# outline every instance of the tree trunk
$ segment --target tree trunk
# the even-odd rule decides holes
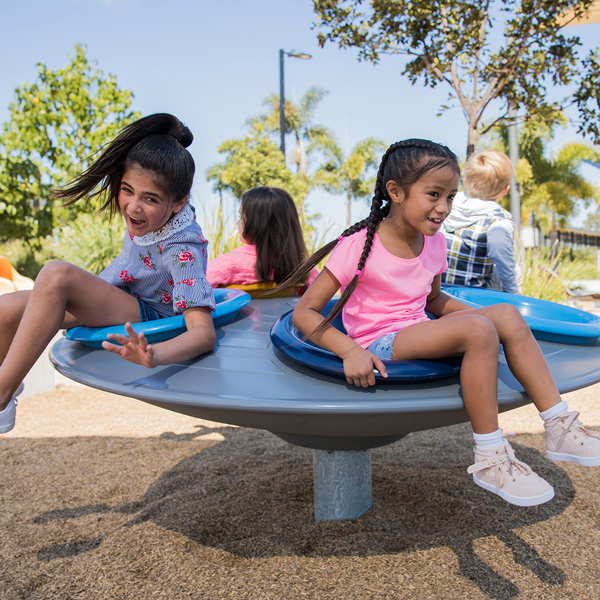
[[[296,164],[296,174],[306,173],[303,167],[303,152],[302,143],[300,137],[296,135],[296,152],[295,150],[296,158],[295,160]]]
[[[352,198],[350,194],[348,194],[347,197],[346,207],[347,209],[347,226],[349,227],[351,224],[351,198]]]
[[[467,151],[466,153],[467,159],[474,153],[478,138],[477,123],[474,118],[469,117],[468,128]]]

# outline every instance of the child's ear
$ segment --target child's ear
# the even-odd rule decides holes
[[[186,197],[179,201],[174,204],[173,210],[173,214],[176,214],[180,212],[187,202],[190,196],[186,196]]]
[[[395,181],[391,180],[386,183],[386,189],[390,197],[393,202],[403,202],[405,198],[405,193],[402,187],[398,185]]]

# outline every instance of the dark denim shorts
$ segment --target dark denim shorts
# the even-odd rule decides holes
[[[140,322],[144,322],[164,318],[164,316],[159,313],[146,302],[140,298],[136,298],[139,306]]]

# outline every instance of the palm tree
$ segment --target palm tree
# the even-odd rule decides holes
[[[325,138],[333,136],[330,130],[323,126],[313,123],[314,113],[319,103],[329,92],[321,88],[313,86],[305,93],[298,104],[286,100],[284,108],[285,124],[286,133],[293,134],[295,139],[294,160],[297,174],[306,175],[308,170],[308,161],[307,152],[304,146],[304,142],[310,142],[317,138]],[[258,119],[264,122],[271,131],[280,132],[279,103],[279,95],[272,94],[265,99],[263,103],[269,110],[267,114],[259,115]]]
[[[317,170],[314,177],[315,184],[330,192],[344,195],[346,199],[346,214],[348,227],[351,223],[351,204],[353,199],[367,197],[373,194],[375,176],[368,177],[378,165],[383,151],[387,146],[383,141],[377,138],[371,137],[359,141],[348,155],[344,156],[343,152],[333,137],[318,137],[311,142],[310,151],[319,150],[323,156],[323,161]]]
[[[296,200],[302,219],[304,215],[304,200],[309,190],[309,183],[307,178],[293,173],[285,166],[282,155],[277,145],[270,136],[266,125],[258,120],[253,120],[248,127],[248,132],[240,138],[234,138],[226,140],[219,146],[218,151],[225,156],[225,160],[210,167],[206,176],[208,181],[214,181],[214,191],[219,192],[226,190],[230,191],[236,199],[240,198],[244,191],[258,185],[268,185],[286,188]]]
[[[565,144],[555,153],[548,153],[547,142],[551,140],[553,127],[535,122],[526,122],[519,137],[519,160],[516,175],[521,187],[521,193],[523,218],[527,220],[532,216],[535,226],[547,232],[567,225],[568,218],[575,214],[578,201],[588,207],[593,202],[600,203],[600,189],[581,174],[580,167],[586,161],[598,162],[600,158],[600,150],[586,143],[580,142],[570,142]],[[501,129],[498,149],[508,153],[508,137],[506,129]]]
[[[592,201],[597,203],[600,199],[600,188],[585,179],[578,170],[584,161],[596,158],[600,155],[598,151],[584,143],[578,142],[570,142],[561,147],[556,154],[545,160],[540,162],[539,168],[533,171],[534,183],[526,186],[528,192],[524,197],[524,206],[531,211],[541,208],[542,212],[549,214],[550,220],[550,230],[555,230],[558,226],[565,227],[569,217],[576,212],[576,201],[582,201],[588,207]]]

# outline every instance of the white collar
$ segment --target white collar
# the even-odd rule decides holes
[[[135,244],[139,246],[149,246],[163,241],[172,235],[181,231],[189,226],[195,219],[195,211],[189,202],[184,205],[180,212],[173,217],[159,229],[141,236],[130,236]]]

